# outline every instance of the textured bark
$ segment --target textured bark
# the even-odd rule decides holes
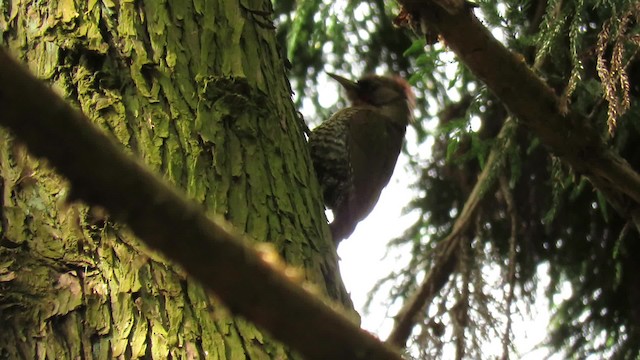
[[[301,268],[305,278],[323,293],[351,307],[337,272],[336,257],[328,235],[319,193],[290,94],[272,29],[260,11],[268,11],[270,4],[258,1],[152,1],[125,2],[61,0],[45,2],[16,2],[0,5],[0,27],[4,45],[42,79],[156,171],[213,214],[223,216],[256,241],[271,241],[288,263]],[[2,130],[0,145],[0,171],[2,191],[0,258],[0,356],[10,358],[173,358],[266,359],[291,357],[289,352],[249,324],[233,317],[178,268],[142,245],[125,227],[112,223],[101,209],[65,204],[68,187],[45,163],[28,156],[23,146]]]
[[[102,206],[121,224],[126,225],[149,247],[160,252],[180,266],[193,278],[198,280],[235,314],[251,321],[310,360],[343,359],[400,360],[399,354],[359,327],[341,311],[327,303],[315,292],[301,284],[298,268],[286,265],[272,246],[254,244],[233,230],[226,220],[209,218],[203,209],[149,170],[134,157],[125,153],[117,143],[95,126],[80,112],[73,108],[7,54],[0,48],[0,106],[3,110],[0,122],[27,146],[30,153],[47,160],[57,171],[68,179],[71,187],[71,199],[81,200],[91,206]],[[31,94],[49,109],[35,107],[21,94]]]

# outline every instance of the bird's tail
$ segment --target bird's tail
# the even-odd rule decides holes
[[[351,219],[351,217],[336,217],[333,222],[329,224],[335,246],[337,247],[340,242],[345,239],[349,237],[354,231],[356,227],[358,222]]]

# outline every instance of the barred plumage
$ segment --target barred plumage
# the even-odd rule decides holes
[[[312,131],[309,140],[310,150],[315,170],[322,188],[325,205],[334,212],[334,220],[330,225],[335,245],[352,234],[357,224],[369,214],[377,202],[381,192],[390,179],[401,148],[406,128],[411,116],[411,105],[413,98],[410,88],[404,80],[397,78],[377,76],[366,76],[356,83],[329,73],[345,88],[352,106],[339,111]]]

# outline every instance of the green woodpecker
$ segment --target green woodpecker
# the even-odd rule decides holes
[[[398,156],[401,150],[407,126],[412,117],[413,95],[408,82],[398,77],[368,75],[355,82],[333,74],[328,74],[342,85],[350,102],[351,106],[338,111],[311,132],[309,139],[310,152],[315,170],[322,189],[326,207],[332,210],[334,218],[330,226],[335,244],[350,236],[358,223],[370,213],[378,201],[382,190],[388,183],[393,173]]]

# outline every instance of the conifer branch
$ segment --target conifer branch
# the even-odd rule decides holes
[[[549,86],[532,72],[519,54],[514,54],[497,41],[473,14],[469,5],[461,7],[458,0],[399,0],[403,8],[400,17],[415,29],[437,30],[446,44],[477,77],[486,84],[517,118],[521,124],[529,129],[557,156],[571,166],[576,173],[586,176],[614,208],[636,225],[640,232],[640,176],[623,158],[608,147],[592,128],[588,128],[588,121],[572,111],[561,112],[560,100]],[[483,171],[455,223],[452,232],[437,245],[435,263],[418,290],[405,304],[396,317],[396,323],[386,343],[401,347],[405,346],[417,319],[418,312],[425,308],[445,285],[455,269],[456,255],[463,238],[460,234],[468,228],[471,217],[482,199],[481,189],[492,183],[489,170],[496,156],[494,147]]]
[[[512,52],[502,45],[476,17],[469,6],[454,12],[451,7],[445,11],[441,6],[442,1],[424,0],[400,0],[404,12],[411,15],[412,21],[438,31],[445,44],[457,54],[458,58],[497,96],[525,127],[532,131],[551,152],[570,165],[576,173],[586,176],[597,189],[604,187],[632,201],[635,209],[640,203],[640,176],[622,157],[607,146],[596,131],[588,126],[588,121],[571,110],[565,114],[560,110],[560,100],[551,88],[528,67],[521,55]]]
[[[473,223],[474,215],[485,195],[493,186],[504,160],[504,150],[513,136],[515,122],[509,117],[505,122],[489,155],[485,166],[453,226],[451,233],[437,245],[435,250],[436,255],[433,266],[414,295],[408,299],[396,316],[394,327],[386,342],[397,347],[404,347],[418,318],[418,313],[427,306],[446,284],[450,276],[455,270],[456,263],[462,242],[466,239],[465,233]]]

